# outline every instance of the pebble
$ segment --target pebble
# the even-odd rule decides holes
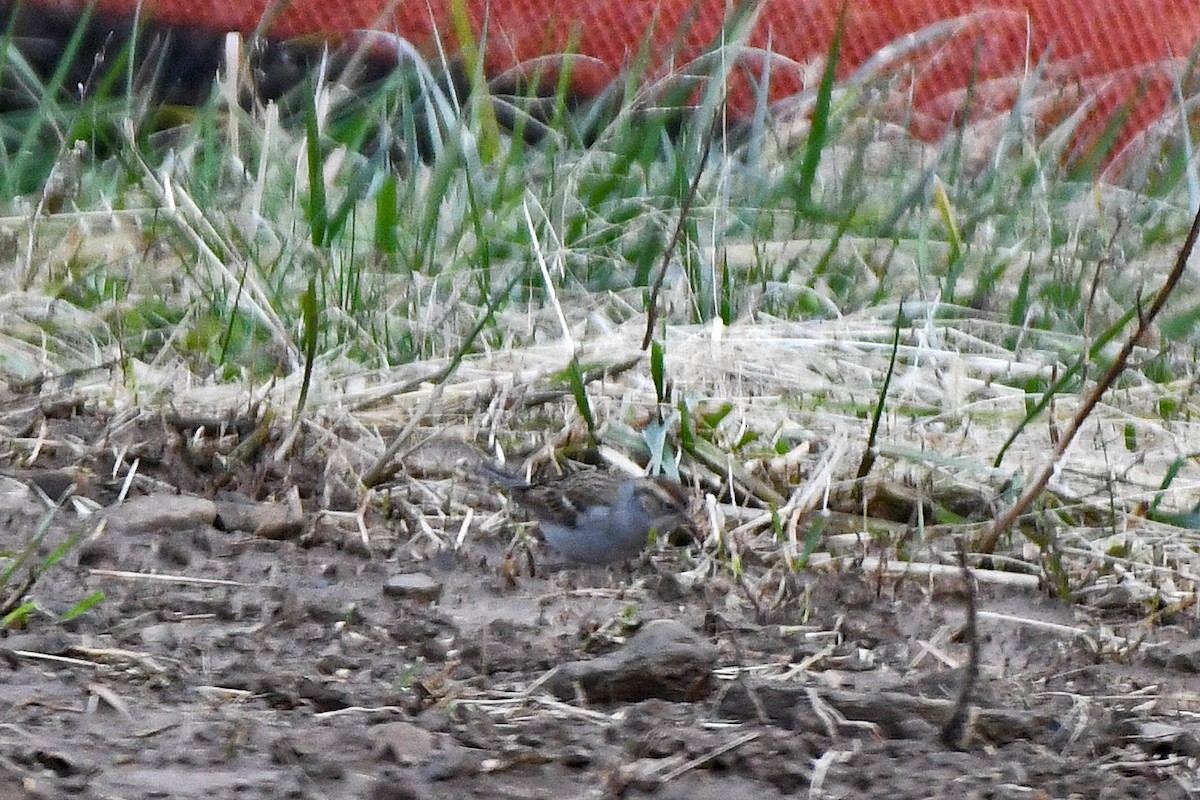
[[[616,652],[595,659],[564,663],[548,682],[548,689],[562,699],[573,699],[578,689],[591,702],[635,702],[651,698],[659,698],[676,701],[692,701],[706,696],[712,689],[711,673],[717,659],[717,647],[680,623],[669,619],[649,621]]]
[[[423,602],[436,602],[441,596],[444,585],[424,573],[412,573],[403,573],[391,576],[384,581],[382,589],[385,596],[400,598],[413,599]]]

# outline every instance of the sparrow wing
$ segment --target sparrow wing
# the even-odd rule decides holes
[[[511,488],[513,495],[532,516],[540,520],[557,523],[564,526],[575,527],[579,522],[580,517],[586,513],[587,509],[579,505],[559,488],[552,485],[540,484]]]
[[[572,474],[560,479],[532,484],[494,465],[482,464],[479,472],[505,489],[534,519],[570,528],[574,528],[610,513],[620,481],[606,472],[589,470]]]

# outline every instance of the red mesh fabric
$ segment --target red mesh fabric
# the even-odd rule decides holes
[[[1144,97],[1130,103],[1125,141],[1159,117],[1170,99],[1173,71],[1180,72],[1200,33],[1200,2],[1196,0],[879,0],[850,0],[840,73],[844,77],[875,57],[898,81],[897,102],[914,102],[916,132],[936,137],[953,115],[960,114],[974,73],[973,120],[1007,111],[1022,85],[1022,77],[1050,52],[1043,90],[1030,100],[1049,124],[1090,101],[1091,112],[1080,137],[1096,136],[1110,114],[1144,90]],[[619,74],[649,36],[654,70],[681,65],[700,54],[719,33],[726,16],[727,0],[464,0],[476,38],[486,29],[485,65],[491,76],[522,66],[540,56],[571,50],[593,59],[572,68],[576,90],[593,93]],[[366,28],[399,33],[431,57],[436,53],[437,35],[449,53],[457,50],[447,0],[294,0],[286,5],[261,0],[99,0],[102,10],[131,14],[140,6],[158,21],[249,33],[257,29],[271,6],[284,5],[265,28],[281,38],[316,34],[335,37]],[[769,49],[774,56],[769,99],[780,100],[819,79],[819,60],[828,52],[841,0],[764,0],[749,43],[764,52],[744,57],[744,66],[757,75]],[[742,112],[752,107],[752,85],[743,77],[731,85],[731,105]],[[90,0],[33,0],[46,5],[84,8]],[[905,35],[916,34],[920,45],[906,53]],[[928,29],[942,22],[937,36]]]

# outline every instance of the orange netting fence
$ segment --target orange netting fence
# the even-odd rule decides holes
[[[846,30],[839,67],[842,78],[863,68],[892,75],[918,135],[939,136],[948,120],[967,110],[976,121],[1007,112],[1031,73],[1038,72],[1040,90],[1028,102],[1041,120],[1055,122],[1083,107],[1085,122],[1076,140],[1095,138],[1116,111],[1128,114],[1118,145],[1131,141],[1164,113],[1200,34],[1200,0],[1173,0],[848,0]],[[705,52],[719,36],[729,11],[727,0],[462,0],[490,76],[523,67],[543,55],[579,53],[571,72],[574,89],[584,94],[595,92],[618,76],[648,40],[655,71],[683,65]],[[204,0],[98,0],[101,11],[130,15],[137,12],[166,24],[199,25],[220,30],[267,33],[281,38],[318,35],[336,39],[361,30],[380,30],[400,35],[432,59],[440,46],[452,54],[458,49],[449,0]],[[731,82],[730,105],[743,112],[753,105],[753,87],[770,61],[768,99],[777,102],[815,84],[836,27],[842,0],[764,0],[758,5],[748,44],[741,55],[741,79]],[[34,0],[35,4],[58,9],[86,8],[91,0]]]

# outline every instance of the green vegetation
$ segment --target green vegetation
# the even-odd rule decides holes
[[[41,610],[35,601],[26,598],[28,593],[43,576],[58,564],[77,543],[79,538],[78,534],[65,537],[50,550],[46,549],[51,540],[50,527],[57,513],[56,507],[44,515],[19,552],[0,552],[0,629],[23,627]],[[56,616],[65,623],[104,601],[104,593],[97,590]]]
[[[726,500],[753,497],[776,510],[762,528],[802,567],[820,546],[779,512],[819,510],[852,481],[868,444],[877,459],[862,478],[919,485],[915,524],[973,533],[994,511],[940,496],[940,484],[966,481],[1000,503],[1046,452],[1063,409],[1106,367],[1137,314],[1138,298],[1152,296],[1189,222],[1191,162],[1185,133],[1146,148],[1118,173],[1103,174],[1107,152],[1069,153],[1077,117],[1034,140],[1026,123],[1040,74],[1031,75],[1009,118],[955,131],[936,144],[898,134],[896,110],[878,105],[887,77],[838,85],[831,69],[791,115],[729,118],[722,91],[749,23],[737,18],[696,68],[710,78],[688,112],[672,111],[670,87],[631,68],[611,96],[576,110],[561,78],[548,96],[493,97],[478,71],[460,97],[437,65],[411,59],[377,84],[347,89],[314,73],[277,105],[230,106],[247,65],[227,69],[208,103],[190,110],[145,103],[128,58],[118,58],[85,101],[64,102],[63,76],[80,43],[68,42],[61,71],[41,84],[10,46],[3,81],[23,81],[43,102],[0,119],[0,200],[8,275],[0,321],[0,370],[11,383],[117,365],[121,390],[146,403],[173,390],[173,368],[211,385],[281,386],[280,411],[319,416],[356,375],[371,383],[454,385],[461,364],[564,341],[544,363],[563,397],[559,415],[602,444],[661,463],[682,452]],[[1186,284],[1110,399],[1113,409],[1067,469],[1058,500],[1039,513],[1088,541],[1120,530],[1115,520],[1152,501],[1158,518],[1189,512],[1197,476],[1196,455],[1177,443],[1191,425],[1200,297]],[[593,378],[638,346],[649,321],[649,356],[611,380],[629,379],[626,392],[598,391]],[[1116,457],[1129,441],[1150,453],[1135,463]],[[1105,504],[1112,517],[1094,525],[1087,513]],[[1037,545],[1060,558],[1066,551],[1043,536]],[[429,363],[416,379],[399,369]]]

